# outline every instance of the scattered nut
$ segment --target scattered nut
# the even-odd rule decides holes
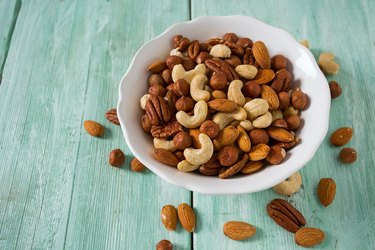
[[[244,240],[254,236],[256,233],[256,228],[250,224],[245,222],[239,221],[229,221],[224,224],[223,228],[224,234],[228,237],[233,240]]]
[[[331,95],[331,98],[334,99],[341,95],[342,91],[341,86],[337,82],[332,80],[332,81],[329,82],[329,86]]]
[[[188,204],[184,203],[183,203],[178,206],[178,217],[182,226],[185,230],[189,232],[193,232],[195,228],[196,220],[195,218],[195,214],[193,210]]]
[[[319,183],[318,185],[317,194],[318,192],[318,197],[322,205],[326,207],[330,205],[333,201],[336,193],[336,186],[335,181],[331,178],[322,178]]]
[[[278,184],[273,187],[273,191],[281,195],[284,195],[289,196],[297,192],[300,188],[302,184],[302,178],[299,172],[296,172],[285,180]]]
[[[117,114],[117,110],[118,109],[114,108],[109,110],[106,112],[106,119],[112,123],[116,125],[120,125]]]
[[[115,149],[111,151],[109,155],[109,164],[114,167],[116,167],[118,168],[122,166],[125,161],[125,156],[121,149]]]
[[[343,148],[340,152],[339,157],[341,161],[342,162],[348,164],[355,162],[357,158],[357,153],[355,149],[351,148]]]
[[[141,172],[143,171],[145,167],[144,166],[138,159],[134,157],[132,161],[131,162],[130,167],[131,165],[131,170],[135,172]]]
[[[173,231],[176,229],[177,223],[177,212],[176,208],[172,205],[164,205],[161,211],[160,217],[161,215],[162,222],[167,230],[172,231]]]
[[[156,248],[156,250],[173,250],[173,246],[171,242],[168,240],[164,239],[157,243]]]
[[[309,41],[307,40],[303,40],[299,42],[301,43],[300,44],[307,48],[309,48]]]
[[[88,134],[95,137],[102,137],[104,134],[104,127],[100,124],[94,121],[90,120],[85,120],[84,123],[84,127]]]
[[[321,53],[318,60],[318,63],[323,72],[327,74],[337,74],[339,70],[340,66],[334,61],[335,55],[331,53]]]
[[[338,129],[331,135],[330,140],[332,144],[336,146],[340,146],[344,145],[350,141],[353,135],[354,130],[353,129],[353,128],[348,127],[344,127]]]

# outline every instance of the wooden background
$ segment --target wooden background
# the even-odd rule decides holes
[[[240,14],[252,16],[288,31],[298,40],[308,39],[315,57],[322,51],[334,52],[341,67],[339,74],[330,78],[342,83],[343,95],[332,101],[329,134],[340,126],[352,126],[355,130],[354,138],[348,145],[357,149],[359,158],[354,165],[341,165],[337,159],[339,148],[334,148],[325,140],[312,160],[302,171],[304,184],[299,192],[288,199],[305,215],[309,226],[322,228],[327,234],[326,242],[315,249],[374,249],[375,245],[375,174],[374,76],[375,60],[375,0],[354,1],[347,0],[323,1],[298,0],[288,1],[255,0],[249,1],[207,0],[164,1],[128,0],[0,0],[0,74],[2,78],[0,86],[0,184],[0,249],[152,249],[159,240],[166,238],[172,241],[177,249],[301,249],[294,243],[293,235],[280,228],[266,215],[265,206],[272,199],[278,196],[271,190],[246,195],[214,196],[193,193],[166,183],[149,171],[135,173],[129,170],[131,154],[119,128],[106,121],[104,117],[106,110],[116,105],[118,84],[136,51],[147,41],[159,34],[172,24],[204,15],[223,15]],[[166,232],[159,218],[160,208],[166,204],[178,205],[183,202],[190,203],[195,209],[198,219],[196,232],[189,234],[179,226],[176,232]],[[241,242],[229,240],[222,234],[222,224],[228,220],[244,220],[256,226],[259,230],[254,238]],[[333,205],[323,209],[316,197],[316,186],[321,177],[333,177],[337,184],[337,195]],[[88,136],[83,129],[83,119],[97,120],[107,127],[105,138],[99,139]],[[120,170],[109,167],[107,161],[108,152],[114,148],[122,148],[128,156],[126,166]]]

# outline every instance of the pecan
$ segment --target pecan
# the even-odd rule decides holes
[[[248,154],[244,154],[241,160],[236,163],[230,167],[229,167],[223,172],[219,174],[219,178],[226,178],[231,176],[239,172],[245,166],[249,159]]]
[[[171,137],[178,133],[178,132],[183,131],[182,125],[176,120],[175,120],[163,125],[153,126],[152,125],[151,131],[151,135],[156,138],[161,139],[165,139],[169,137]]]
[[[306,221],[303,215],[287,201],[282,199],[273,199],[267,206],[267,212],[270,217],[279,225],[285,229],[290,232],[295,233],[298,229],[306,224]]]
[[[199,43],[199,41],[198,40],[194,40],[194,42],[193,40],[188,48],[188,54],[190,58],[194,60],[199,53],[200,48]]]
[[[152,125],[158,125],[164,122],[168,122],[171,118],[171,114],[170,113],[169,108],[166,102],[162,97],[158,96],[151,95],[149,99],[147,100],[146,105],[146,113]]]
[[[208,40],[207,41],[208,45],[213,46],[217,44],[220,44],[224,43],[224,40],[220,38],[212,38]]]
[[[224,74],[227,76],[227,80],[230,81],[232,81],[236,79],[239,79],[239,77],[235,70],[226,62],[218,58],[214,58],[212,59],[207,60],[203,63],[205,63],[207,67],[218,74]]]
[[[177,97],[174,93],[173,90],[169,90],[166,94],[166,97],[165,95],[164,99],[166,102],[169,108],[169,110],[172,117],[174,115],[176,111],[175,106],[176,101],[177,103]]]
[[[244,53],[243,59],[243,63],[245,64],[249,64],[255,66],[255,64],[256,62],[252,52],[252,49],[250,48],[246,48],[245,55]]]
[[[112,123],[116,125],[120,125],[117,114],[117,110],[118,109],[114,108],[109,110],[106,112],[106,119],[110,121]]]
[[[239,45],[233,42],[228,41],[227,40],[224,44],[230,48],[232,52],[236,54],[241,57],[244,55],[244,49]]]
[[[289,73],[286,69],[282,69],[278,71],[277,71],[274,79],[271,85],[271,87],[276,91],[274,92],[278,93],[282,91],[288,91],[290,87],[291,83],[292,76],[290,72]]]

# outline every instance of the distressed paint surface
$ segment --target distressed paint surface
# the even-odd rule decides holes
[[[240,14],[252,16],[288,31],[298,40],[308,39],[315,57],[323,50],[335,53],[342,68],[339,74],[327,79],[334,79],[343,85],[343,95],[332,101],[329,135],[338,127],[353,126],[356,134],[348,145],[357,149],[359,158],[355,164],[346,166],[339,163],[337,157],[340,149],[332,147],[326,139],[311,162],[302,171],[304,183],[301,191],[288,199],[305,215],[309,226],[322,228],[327,233],[327,241],[314,249],[373,249],[375,242],[374,182],[375,158],[372,152],[375,144],[374,97],[375,40],[374,19],[375,1],[365,1],[239,1],[152,1],[98,0],[10,1],[0,0],[0,63],[5,61],[0,89],[0,157],[0,249],[152,249],[159,240],[166,238],[172,241],[177,249],[303,249],[294,244],[293,235],[278,227],[266,214],[265,206],[272,199],[279,196],[270,190],[247,195],[212,196],[193,193],[167,184],[149,171],[140,174],[129,171],[129,164],[132,157],[119,128],[104,119],[106,110],[116,105],[118,83],[139,47],[174,23],[203,15],[223,15]],[[192,237],[179,226],[177,232],[167,232],[159,220],[160,208],[166,204],[192,203],[197,213],[197,228]],[[256,226],[258,231],[254,238],[241,242],[229,240],[222,234],[222,224],[228,220],[244,220]],[[321,177],[335,178],[338,190],[334,203],[326,209],[322,207],[316,197],[316,187]],[[81,126],[85,118],[99,121],[106,127],[105,138],[99,139],[88,136]],[[126,166],[120,170],[109,167],[107,162],[109,150],[120,147],[127,155]]]

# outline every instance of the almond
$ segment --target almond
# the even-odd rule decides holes
[[[253,45],[252,49],[254,57],[256,61],[260,66],[263,69],[269,69],[271,66],[271,58],[270,58],[268,50],[264,43],[261,41],[256,41]]]
[[[241,150],[244,152],[249,152],[251,147],[251,143],[250,139],[248,135],[244,129],[241,125],[238,125],[237,128],[238,132],[239,130],[239,135],[237,139],[237,142],[240,149]]]
[[[152,73],[158,73],[162,71],[167,68],[166,62],[161,60],[157,60],[155,61],[149,65],[148,69],[147,70]]]
[[[160,148],[158,149],[154,149],[153,154],[154,158],[160,162],[167,165],[171,166],[176,167],[179,162],[179,161],[176,156],[172,153],[164,149]]]
[[[88,134],[95,137],[100,137],[104,135],[104,127],[100,124],[94,121],[90,120],[86,120],[85,122],[84,120],[84,127]]]
[[[166,205],[165,207],[164,205],[161,211],[161,216],[162,222],[167,230],[173,231],[176,229],[177,223],[177,213],[176,208],[172,205]]]
[[[256,231],[256,228],[250,224],[245,222],[239,221],[227,221],[223,226],[223,231],[226,236],[233,240],[244,240],[249,238],[255,235]]]
[[[261,97],[265,100],[266,100],[269,105],[269,109],[272,110],[277,110],[280,104],[278,96],[274,90],[275,89],[273,89],[267,85],[262,85],[261,88]]]
[[[351,140],[353,133],[353,128],[348,127],[344,127],[338,129],[332,134],[330,139],[332,144],[336,146],[341,146],[347,143]]]
[[[299,245],[305,247],[312,247],[319,244],[324,241],[325,237],[325,233],[321,230],[317,228],[310,228],[306,227],[298,230],[295,234],[295,242]]]
[[[294,136],[291,133],[284,129],[279,127],[272,127],[272,126],[268,128],[267,131],[270,137],[278,141],[283,142],[291,142],[294,140]]]
[[[275,75],[274,71],[270,69],[262,69],[264,70],[259,70],[256,76],[250,82],[256,83],[261,85],[264,84],[268,83],[274,79]]]
[[[330,205],[333,201],[336,193],[336,186],[335,181],[331,178],[322,178],[319,183],[318,185],[318,189],[317,191],[319,199],[322,205],[326,207]]]
[[[259,144],[253,147],[252,147],[249,153],[249,160],[254,161],[258,161],[266,158],[270,151],[270,147],[268,145],[264,144]]]
[[[234,101],[227,99],[217,99],[210,101],[207,103],[209,107],[209,108],[222,112],[231,112],[236,110],[237,106],[237,105]]]
[[[188,204],[184,203],[183,203],[178,206],[178,217],[182,226],[185,230],[189,232],[193,232],[195,228],[195,224],[196,222],[195,218],[195,214],[193,210]]]
[[[255,172],[262,168],[264,165],[265,164],[261,161],[250,161],[252,162],[248,162],[241,170],[242,173],[245,174],[250,174]]]
[[[233,143],[235,142],[239,135],[239,131],[233,126],[228,126],[219,132],[218,136],[214,139],[213,143],[216,151],[220,150],[223,146],[234,144]]]

